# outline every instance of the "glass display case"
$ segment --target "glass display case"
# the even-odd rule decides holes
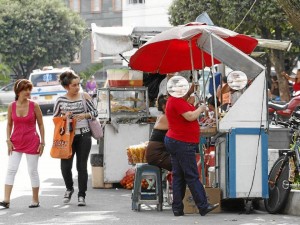
[[[148,92],[148,88],[146,87],[115,88],[109,87],[111,88],[101,88],[97,90],[97,103],[98,115],[99,119],[106,119],[110,120],[114,118],[139,118],[148,117],[149,115]]]

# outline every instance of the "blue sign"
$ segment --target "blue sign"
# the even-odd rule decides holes
[[[43,81],[45,82],[49,82],[53,80],[52,75],[53,74],[44,74],[43,77]]]

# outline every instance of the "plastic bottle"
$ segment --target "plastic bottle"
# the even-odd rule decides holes
[[[69,132],[72,132],[73,130],[72,118],[69,118],[69,122],[68,120],[69,126]]]

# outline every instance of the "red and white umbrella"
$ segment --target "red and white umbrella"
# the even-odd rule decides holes
[[[211,55],[200,49],[197,45],[197,41],[201,36],[204,30],[215,34],[243,52],[249,54],[254,50],[258,43],[257,39],[245,35],[234,32],[225,28],[198,23],[190,23],[185,25],[175,27],[158,34],[151,39],[131,56],[129,65],[132,69],[152,73],[158,73],[163,74],[187,70],[198,70],[208,66],[209,68],[213,64],[221,63],[216,59],[212,59]]]

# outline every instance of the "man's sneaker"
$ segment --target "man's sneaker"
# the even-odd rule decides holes
[[[78,206],[86,206],[85,198],[81,196],[79,196],[78,199]]]
[[[63,202],[64,203],[66,204],[70,202],[73,192],[74,194],[74,189],[68,190],[70,189],[67,189],[64,195]]]

